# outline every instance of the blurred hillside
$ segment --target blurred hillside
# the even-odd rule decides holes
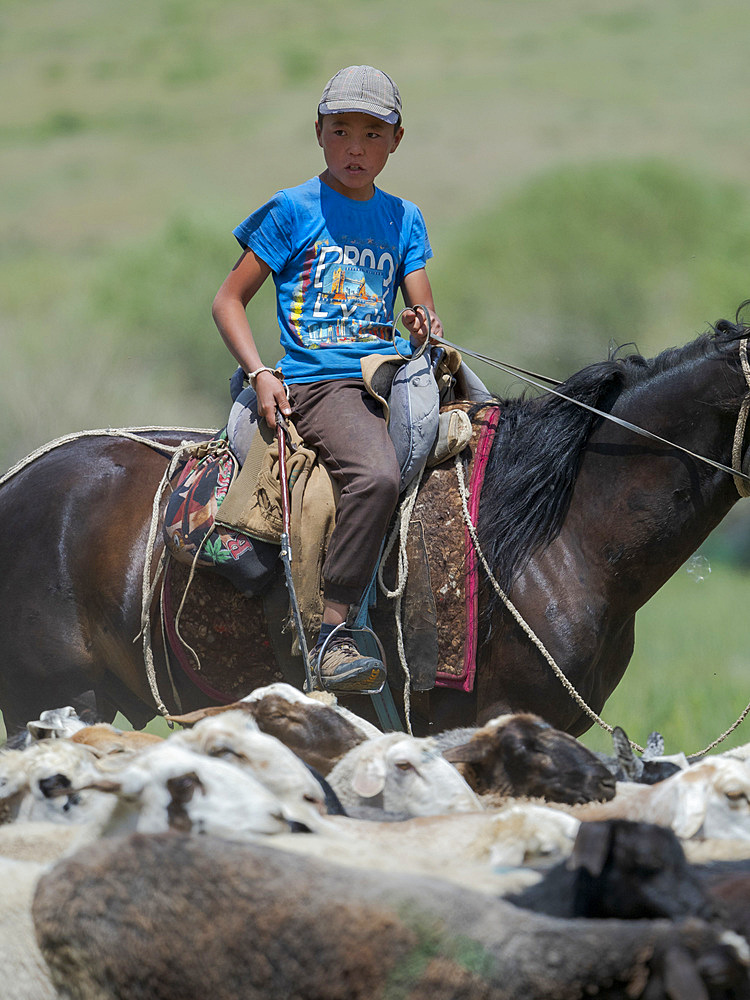
[[[399,81],[405,105],[406,139],[381,176],[382,186],[419,202],[426,216],[436,256],[429,267],[440,311],[451,339],[560,378],[606,354],[610,341],[634,342],[646,355],[686,341],[721,316],[731,315],[750,291],[750,180],[748,176],[750,81],[743,71],[750,9],[738,0],[629,0],[488,0],[391,2],[183,0],[149,3],[138,0],[7,0],[0,9],[0,77],[5,95],[0,123],[0,209],[3,235],[0,275],[0,360],[6,376],[0,406],[0,466],[4,468],[48,438],[86,427],[156,424],[220,425],[227,412],[226,380],[234,367],[211,323],[210,300],[238,253],[230,229],[276,189],[320,172],[322,160],[311,125],[325,79],[342,65],[367,61],[383,67]],[[251,320],[271,362],[279,355],[269,288],[250,307]],[[520,387],[481,372],[496,391],[514,394]]]
[[[462,344],[558,378],[607,355],[610,343],[633,343],[647,356],[689,340],[750,296],[750,77],[745,70],[750,7],[739,0],[444,0],[317,0],[127,0],[5,0],[0,7],[0,220],[2,232],[0,278],[0,470],[53,437],[84,428],[141,425],[221,426],[228,411],[227,379],[235,367],[210,320],[210,300],[239,253],[230,229],[279,188],[302,181],[323,169],[312,126],[322,85],[340,66],[366,62],[381,66],[397,79],[404,99],[406,138],[381,177],[382,187],[420,203],[436,255],[428,268],[448,337]],[[279,356],[270,285],[249,307],[251,321],[269,364]],[[750,552],[742,504],[730,520],[732,534],[707,546],[717,559]],[[504,395],[521,391],[521,384],[476,366],[490,386]],[[684,597],[675,598],[677,629]]]

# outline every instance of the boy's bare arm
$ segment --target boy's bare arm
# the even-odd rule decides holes
[[[401,290],[406,307],[420,305],[426,308],[429,312],[431,324],[431,334],[439,337],[443,336],[442,324],[435,311],[432,289],[425,269],[421,268],[408,274],[402,283]],[[421,344],[425,339],[428,333],[427,323],[420,311],[410,308],[402,314],[402,321],[410,334],[410,338],[415,345]]]
[[[215,297],[212,308],[212,315],[218,329],[229,350],[245,372],[253,372],[265,365],[259,353],[247,318],[246,307],[271,272],[269,266],[251,250],[245,250],[221,286]],[[282,383],[269,371],[262,371],[256,376],[255,383],[259,413],[271,427],[275,427],[275,413],[277,406],[286,417],[291,411]]]

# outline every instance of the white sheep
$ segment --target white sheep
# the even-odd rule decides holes
[[[537,881],[542,876],[536,869],[565,859],[570,855],[580,823],[577,819],[561,811],[537,803],[518,803],[494,812],[468,812],[414,817],[397,823],[372,821],[338,816],[329,817],[324,828],[309,836],[286,834],[273,838],[273,846],[291,852],[325,859],[348,868],[420,874],[450,881],[474,890],[494,894],[503,894]]]
[[[13,860],[0,856],[0,883],[2,887],[2,903],[0,907],[0,967],[3,971],[3,995],[10,1000],[56,1000],[58,994],[51,981],[47,965],[38,946],[31,914],[31,905],[39,879],[48,867],[38,862]]]
[[[29,742],[57,738],[68,738],[87,725],[81,720],[72,705],[59,708],[43,711],[38,720],[29,721],[26,726]]]
[[[118,805],[104,831],[107,835],[132,830],[142,833],[159,833],[172,829],[214,834],[229,839],[237,839],[274,834],[289,829],[290,822],[295,819],[280,799],[245,770],[227,761],[195,752],[172,738],[147,750],[115,770],[109,765],[106,776],[95,783],[94,787],[117,795]]]
[[[286,817],[312,828],[326,811],[325,792],[306,764],[278,739],[261,731],[252,717],[239,709],[223,714],[205,718],[189,730],[184,730],[170,737],[169,744],[184,746],[208,756],[221,758],[247,771],[284,803]]]
[[[35,742],[23,750],[8,750],[0,755],[0,808],[4,813],[4,821],[22,819],[28,820],[47,819],[63,823],[85,822],[94,817],[99,809],[106,811],[109,806],[105,799],[89,791],[76,792],[76,788],[82,788],[97,778],[96,755],[86,747],[63,738]]]
[[[382,735],[355,746],[337,763],[328,776],[328,781],[346,808],[373,807],[404,816],[421,816],[482,810],[480,800],[454,767],[444,759],[435,741],[430,738],[417,738],[396,732]]]
[[[376,726],[339,704],[334,694],[327,692],[318,692],[308,695],[286,683],[280,681],[255,689],[241,701],[248,704],[256,704],[266,699],[273,698],[285,699],[290,703],[298,704],[314,712],[316,706],[329,710],[348,722],[366,738],[378,737],[383,734]]]

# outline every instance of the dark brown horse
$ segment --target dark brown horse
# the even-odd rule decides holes
[[[620,680],[634,650],[634,615],[697,548],[739,498],[732,476],[677,449],[644,437],[557,396],[548,393],[534,398],[500,401],[501,417],[483,487],[479,519],[480,542],[501,586],[586,701],[597,713]],[[153,495],[170,458],[157,448],[119,437],[81,436],[32,460],[0,486],[0,703],[9,730],[93,688],[101,715],[112,717],[118,708],[139,728],[157,712],[146,679],[140,642],[142,575]],[[595,364],[572,376],[559,390],[568,396],[644,427],[663,438],[713,460],[729,465],[739,409],[748,388],[740,363],[739,344],[749,329],[723,320],[708,334],[650,360],[634,355]],[[592,722],[573,701],[547,663],[484,581],[482,622],[475,689],[471,694],[440,688],[423,697],[415,717],[415,731],[472,723],[508,710],[531,710],[574,735],[586,731]],[[184,677],[176,677],[184,712],[207,704],[207,697]],[[177,431],[143,435],[174,446],[188,435]],[[368,698],[350,701],[351,708],[369,714]],[[161,671],[159,635],[154,634],[157,669]],[[162,673],[160,687],[170,707],[169,688]]]

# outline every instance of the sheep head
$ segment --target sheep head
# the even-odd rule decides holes
[[[540,797],[553,801],[573,804],[614,798],[615,782],[609,771],[596,755],[573,737],[552,727],[536,715],[520,713],[498,717],[476,731],[471,739],[464,744],[444,751],[445,758],[451,762],[467,765],[464,774],[469,784],[479,793],[493,791],[501,794]]]

